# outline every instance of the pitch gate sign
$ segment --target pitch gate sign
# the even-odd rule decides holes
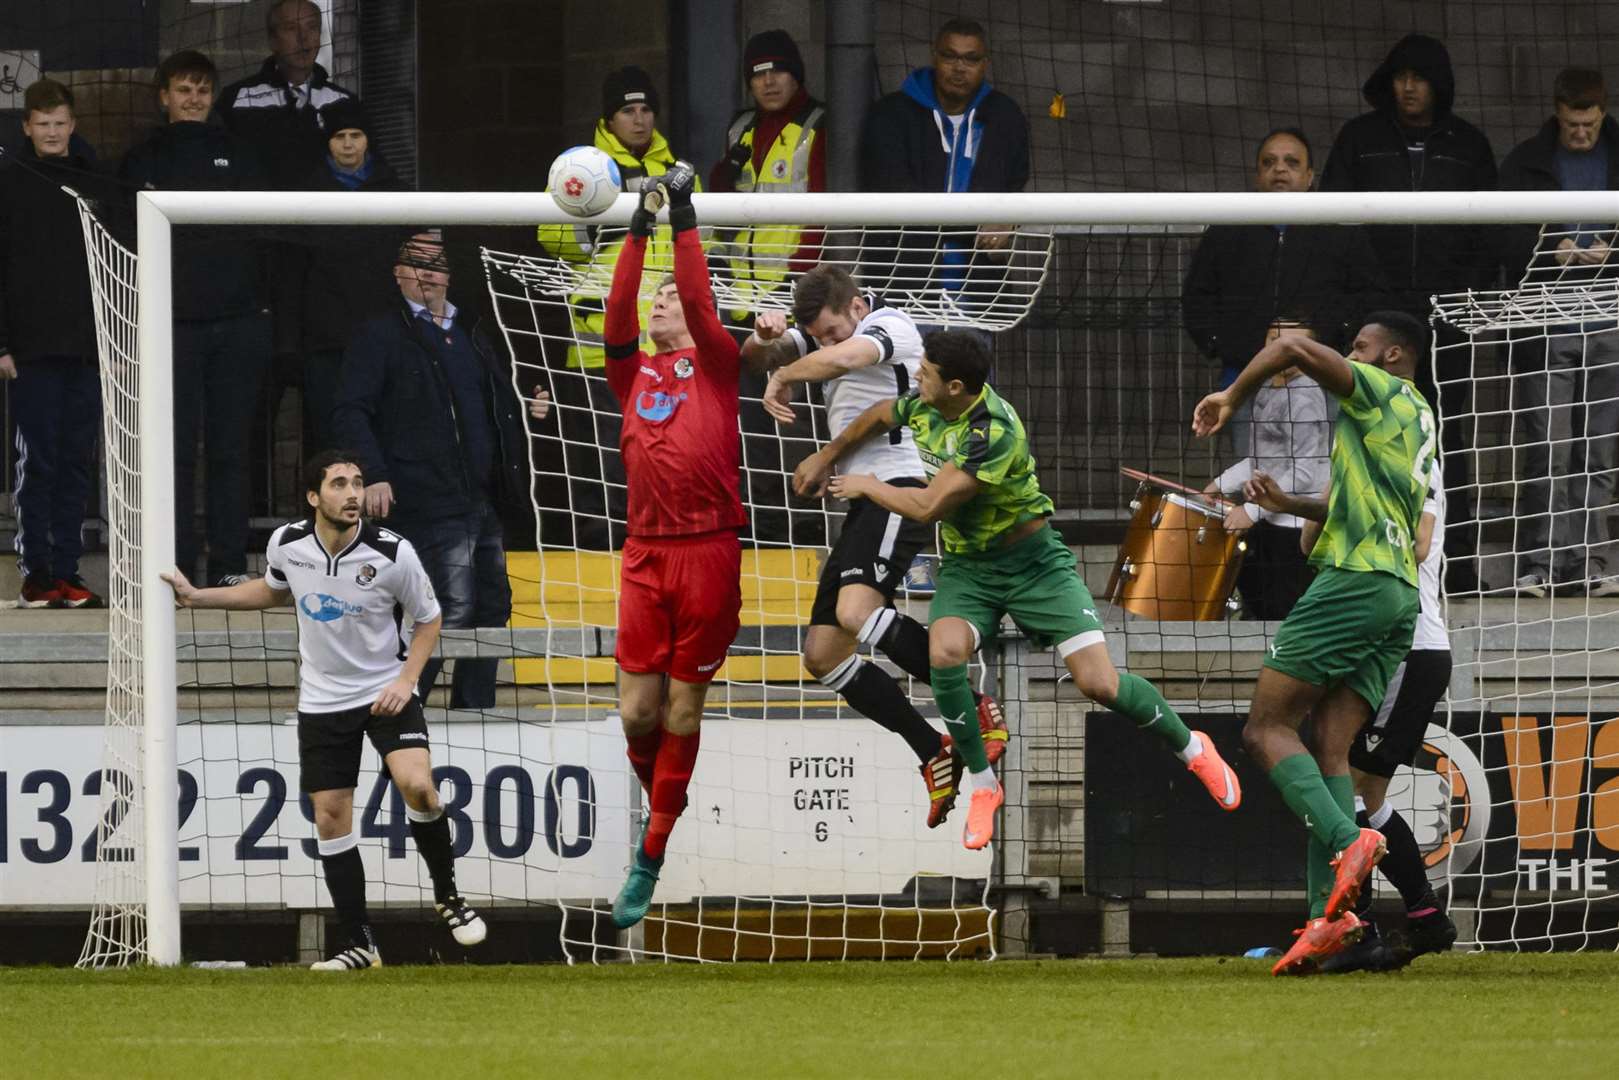
[[[676,902],[701,896],[749,897],[895,893],[919,874],[968,879],[987,877],[991,855],[961,849],[958,828],[925,829],[926,797],[904,743],[864,721],[707,721],[688,811],[674,835],[657,898]],[[536,723],[430,723],[436,776],[452,825],[459,881],[469,897],[541,901],[611,897],[621,884],[633,832],[632,783],[617,721]],[[298,793],[296,728],[285,724],[183,724],[178,731],[181,902],[212,905],[265,904],[302,908],[326,905],[310,806]],[[0,726],[0,905],[89,905],[94,898],[97,847],[105,842],[112,860],[131,857],[132,829],[120,829],[132,781],[117,770],[102,771],[103,730],[98,726]],[[432,893],[411,841],[400,798],[367,745],[354,807],[373,901],[418,902]]]

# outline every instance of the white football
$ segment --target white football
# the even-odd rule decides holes
[[[575,217],[589,217],[599,214],[611,206],[621,191],[622,183],[619,167],[611,156],[597,147],[581,145],[570,148],[557,157],[550,168],[548,186],[551,195],[561,209]]]

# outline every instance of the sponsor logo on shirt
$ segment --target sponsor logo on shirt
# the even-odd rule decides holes
[[[639,416],[651,423],[663,423],[671,417],[680,403],[688,398],[685,393],[672,394],[661,391],[644,391],[637,396],[635,408]]]
[[[377,574],[376,568],[372,565],[368,563],[362,566],[354,579],[356,584],[363,588],[369,588],[374,585]]]
[[[659,372],[647,365],[639,365],[639,371],[643,374],[647,375],[657,382],[661,382],[663,378]]]
[[[348,602],[340,598],[321,593],[310,593],[300,597],[298,604],[299,610],[307,617],[316,622],[329,622],[340,619],[346,615],[360,615],[363,611],[363,607]]]

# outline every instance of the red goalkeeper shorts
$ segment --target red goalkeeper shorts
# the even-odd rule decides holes
[[[710,682],[723,662],[740,626],[740,538],[730,531],[683,537],[626,540],[622,555],[616,658],[619,667],[626,672],[667,674],[684,682],[698,684]]]

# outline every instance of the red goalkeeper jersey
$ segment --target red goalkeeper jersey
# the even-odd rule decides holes
[[[674,234],[674,274],[693,347],[650,355],[639,349],[638,297],[647,240],[629,236],[620,252],[605,312],[604,330],[607,377],[623,411],[621,447],[628,488],[627,535],[646,538],[682,536],[742,528],[748,522],[740,500],[739,380],[740,348],[717,317],[703,248],[694,229]]]

